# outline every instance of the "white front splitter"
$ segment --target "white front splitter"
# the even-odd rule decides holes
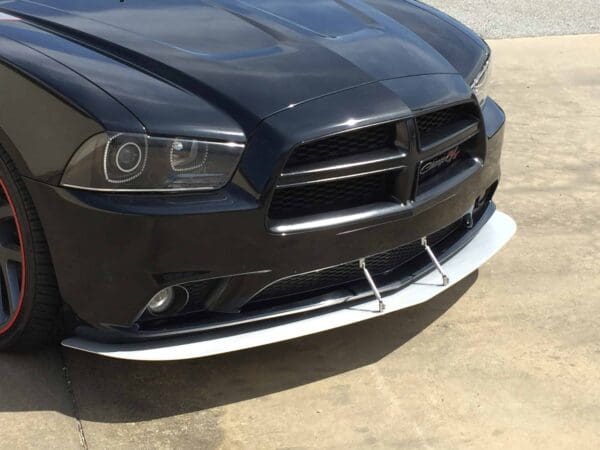
[[[233,327],[194,335],[140,343],[114,344],[97,342],[79,337],[71,337],[64,340],[62,346],[115,358],[145,361],[166,361],[198,358],[266,345],[328,330],[377,317],[423,303],[433,298],[472,273],[487,261],[509,241],[516,231],[516,224],[509,216],[497,210],[471,241],[460,251],[443,264],[444,269],[450,280],[447,286],[442,285],[439,273],[435,270],[397,292],[383,297],[387,308],[380,314],[377,300],[371,300],[360,303],[354,303],[345,308],[310,316],[291,317],[284,321],[271,322],[264,321],[242,329]]]

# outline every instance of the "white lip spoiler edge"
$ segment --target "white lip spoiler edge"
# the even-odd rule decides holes
[[[465,247],[443,264],[450,281],[447,286],[443,286],[439,273],[434,270],[417,281],[390,295],[384,296],[386,307],[385,312],[379,313],[379,307],[376,299],[350,305],[346,308],[331,311],[308,317],[292,317],[284,322],[270,323],[268,320],[240,330],[233,327],[189,336],[137,343],[115,344],[98,342],[78,337],[67,338],[61,343],[66,347],[114,358],[143,361],[167,361],[199,358],[251,348],[288,340],[344,326],[384,315],[428,301],[466,277],[486,262],[508,242],[516,231],[516,225],[512,218],[497,210],[478,233]]]

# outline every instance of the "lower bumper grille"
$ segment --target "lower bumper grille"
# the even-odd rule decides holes
[[[308,295],[317,295],[332,288],[339,288],[358,280],[364,280],[364,276],[357,260],[333,267],[283,279],[271,285],[261,292],[248,304],[250,305],[281,298],[284,302]],[[366,258],[366,264],[370,272],[374,275],[383,275],[398,268],[423,254],[424,250],[420,241],[415,241],[403,246]],[[435,245],[463,226],[462,219],[429,236],[430,245]]]
[[[168,334],[174,330],[201,329],[205,330],[262,320],[266,317],[278,317],[282,315],[298,314],[332,306],[329,300],[333,297],[345,302],[347,298],[363,298],[370,289],[356,260],[336,266],[282,279],[268,286],[242,307],[238,314],[217,313],[201,308],[202,301],[216,288],[215,280],[204,281],[185,285],[190,293],[188,308],[173,316],[164,318],[143,317],[138,323],[140,332],[148,336]],[[432,265],[419,240],[366,258],[367,266],[380,288],[396,289],[427,272]],[[463,218],[428,236],[429,243],[441,262],[459,248],[457,244],[474,235],[493,213],[494,208],[489,199],[495,186],[488,190],[488,200],[477,205],[474,211],[473,229],[465,226]]]

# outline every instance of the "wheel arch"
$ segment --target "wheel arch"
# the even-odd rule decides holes
[[[21,154],[0,123],[0,148],[4,149],[14,163],[18,170],[21,175],[28,177],[32,177],[29,167],[23,158]]]

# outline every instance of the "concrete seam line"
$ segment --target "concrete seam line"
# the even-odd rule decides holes
[[[79,439],[82,449],[88,450],[88,446],[83,427],[80,417],[78,403],[73,389],[71,380],[69,372],[64,355],[64,352],[61,348],[59,351],[62,365],[63,373],[66,385],[67,392],[69,393],[71,399],[73,410],[73,417],[76,422]]]

